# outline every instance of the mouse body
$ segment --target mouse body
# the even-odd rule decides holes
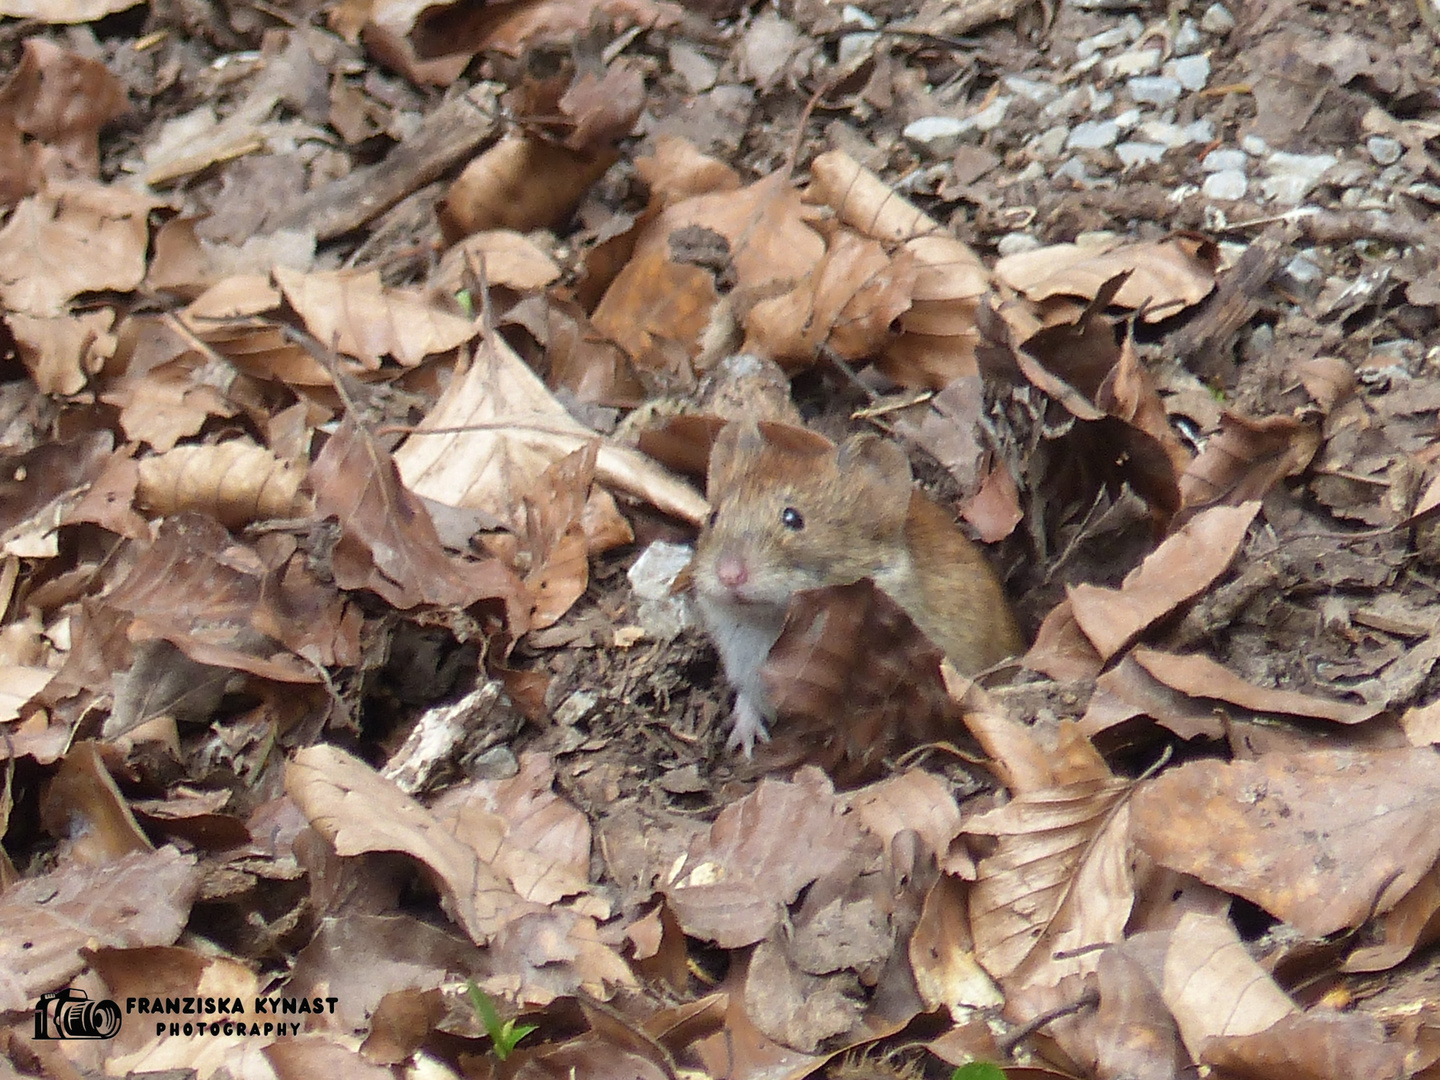
[[[909,462],[901,448],[872,434],[854,435],[838,447],[810,432],[735,420],[721,431],[712,450],[706,484],[713,512],[697,543],[691,573],[697,607],[737,696],[728,746],[751,754],[755,740],[765,740],[774,712],[759,673],[782,629],[791,598],[796,592],[868,579],[895,601],[963,674],[974,674],[1024,650],[1023,639],[998,579],[982,553],[935,503],[914,489]]]

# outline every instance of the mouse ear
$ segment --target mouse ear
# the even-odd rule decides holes
[[[898,445],[873,434],[864,433],[851,436],[841,445],[837,453],[837,466],[842,474],[861,468],[873,473],[877,480],[906,488],[908,498],[908,488],[913,478],[908,457]]]
[[[912,474],[908,457],[898,445],[873,434],[865,433],[851,436],[838,449],[836,457],[837,469],[841,476],[851,478],[868,493],[876,512],[883,517],[903,520],[908,510],[912,492]]]
[[[754,418],[732,421],[722,428],[712,444],[707,472],[707,494],[712,497],[718,492],[728,486],[741,461],[762,451],[767,444]]]

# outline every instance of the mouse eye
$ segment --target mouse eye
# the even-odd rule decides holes
[[[713,528],[716,524],[718,520],[718,510],[712,510],[707,519],[707,526]]]
[[[800,512],[793,507],[786,506],[782,511],[780,516],[783,525],[787,528],[794,531],[798,531],[804,529],[804,519]]]

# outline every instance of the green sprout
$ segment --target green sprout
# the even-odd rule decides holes
[[[466,985],[468,997],[492,1044],[492,1051],[501,1062],[505,1061],[523,1039],[538,1027],[533,1024],[518,1024],[514,1018],[502,1022],[491,998],[477,986],[473,979],[468,979]]]
[[[973,1061],[955,1069],[951,1076],[951,1080],[1005,1080],[1006,1074],[1000,1066],[987,1062]]]

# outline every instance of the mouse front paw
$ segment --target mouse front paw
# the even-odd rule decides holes
[[[770,738],[764,716],[746,696],[742,694],[737,697],[731,719],[732,729],[726,743],[726,750],[743,750],[744,756],[748,759],[752,758],[755,741],[768,742]]]

